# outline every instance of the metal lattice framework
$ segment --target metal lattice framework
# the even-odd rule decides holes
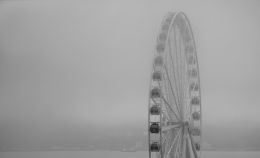
[[[157,38],[156,51],[151,78],[149,101],[148,125],[149,141],[149,158],[200,158],[201,156],[200,148],[201,144],[201,99],[200,90],[199,71],[195,44],[192,31],[188,20],[184,13],[180,12],[176,13],[168,13],[163,20],[159,34]]]

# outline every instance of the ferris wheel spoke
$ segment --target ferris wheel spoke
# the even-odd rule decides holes
[[[181,140],[182,134],[181,130],[180,133],[180,134],[177,141],[176,140],[176,144],[173,152],[173,156],[176,158],[178,155],[179,157],[178,152],[179,149],[178,148]]]
[[[182,99],[181,94],[182,96],[181,89],[181,83],[180,74],[178,69],[179,65],[178,56],[177,57],[178,51],[177,53],[175,46],[176,48],[176,44],[174,47],[175,48],[174,51],[175,56],[174,59],[171,53],[170,54],[169,52],[171,61],[172,65],[172,68],[175,69],[171,71],[174,78],[174,81],[176,86],[177,92],[177,96],[179,104],[177,105],[180,107],[180,111],[179,109],[181,115],[182,115],[182,111],[183,111],[181,107],[182,107],[183,103],[182,104]],[[173,49],[172,51],[172,43],[176,43],[175,37],[174,35],[174,39],[171,39],[171,35],[169,38],[169,49],[172,53]],[[174,42],[171,41],[173,40]],[[175,59],[177,60],[172,60]],[[182,119],[182,116],[181,117]]]
[[[183,79],[184,81],[183,77],[182,66],[183,62],[182,64],[182,59],[180,47],[181,47],[179,38],[178,40],[178,46],[176,48],[176,52],[177,50],[176,57],[177,55],[179,59],[178,70],[180,82],[180,97],[182,108],[183,108],[182,113],[182,119],[184,120],[187,118],[185,117],[186,111],[184,101],[184,88]]]
[[[177,105],[175,104],[177,104],[177,100],[174,98],[175,99],[170,99],[171,95],[169,94],[172,94],[172,90],[171,92],[170,87],[167,80],[166,81],[165,77],[163,77],[163,80],[165,84],[164,83],[164,88],[166,92],[165,96],[167,100],[168,102],[169,100],[169,103]],[[174,100],[174,103],[171,101]]]
[[[183,109],[183,119],[186,120],[188,119],[190,111],[190,107],[188,106],[187,102],[185,102],[188,98],[188,91],[187,74],[187,65],[185,61],[184,46],[183,39],[179,31],[177,31],[178,34],[174,37],[178,38],[178,43],[176,47],[178,53],[175,53],[179,55],[180,63],[179,69],[181,81],[181,86],[182,84],[181,90],[181,94]],[[178,30],[180,29],[179,27]]]
[[[168,149],[168,145],[169,146],[171,141],[169,140],[171,140],[171,136],[173,131],[171,130],[167,130],[169,131],[162,132],[167,134],[163,134],[162,147],[162,157],[165,157],[163,156],[167,149]]]
[[[169,120],[173,120],[175,119],[171,117],[173,116],[171,115],[166,111],[168,111],[167,108],[168,107],[162,106],[162,110],[163,114],[165,114],[169,122]],[[164,89],[165,93],[168,94],[168,90],[167,85],[166,87],[164,83],[164,88],[159,82],[159,86],[163,88],[161,89]],[[169,101],[169,97],[170,96],[166,95],[167,100]],[[164,97],[163,95],[162,97]]]
[[[180,120],[178,113],[177,115],[176,113],[172,108],[169,103],[168,103],[164,97],[162,97],[163,100],[166,105],[167,105],[166,108],[168,107],[169,110],[170,108],[170,110],[175,116],[177,120]]]
[[[185,71],[186,73],[184,66],[185,68],[185,64],[186,65],[184,60],[185,58],[185,56],[183,50],[183,43],[181,35],[179,33],[179,46],[180,58],[181,62],[180,69],[181,74],[182,90],[182,97],[183,105],[186,105],[184,104],[185,98],[187,85],[186,82],[186,75]]]
[[[175,97],[175,93],[173,94],[175,98],[175,100],[178,100],[178,104],[179,102],[178,106],[180,106],[180,95],[179,97],[180,91],[180,85],[178,81],[178,75],[177,78],[175,73],[174,73],[175,71],[171,69],[173,68],[174,70],[176,66],[174,64],[173,58],[171,53],[172,51],[171,42],[172,44],[171,39],[170,37],[168,40],[169,54],[168,52],[170,59],[169,57],[170,61],[170,63],[171,67],[170,65],[171,71],[169,71],[173,73],[170,73],[174,76],[173,77],[174,82],[173,82],[175,86],[176,90],[176,97]],[[169,79],[169,74],[167,71],[168,77]],[[170,80],[169,82],[171,83]]]
[[[189,82],[187,75],[187,69],[188,69],[186,64],[185,63],[183,68],[184,70],[182,71],[186,72],[184,74],[184,82],[185,80],[184,87],[185,91],[184,92],[184,101],[186,101],[185,106],[186,104],[187,114],[190,114],[191,110],[190,104],[186,102],[189,101],[190,94],[189,91],[189,85],[190,87]]]
[[[169,149],[167,151],[166,156],[165,154],[164,158],[168,158],[168,157],[174,146],[175,144],[176,146],[176,141],[179,139],[177,139],[180,135],[180,129],[174,138],[171,144]]]
[[[164,133],[162,141],[162,144],[164,144],[170,135],[169,136],[170,131],[163,131]]]
[[[182,125],[182,123],[181,122],[177,122],[176,124],[169,125],[162,127],[162,130],[163,132],[166,131],[173,129],[177,129],[181,127]]]
[[[165,76],[167,77],[164,77],[165,80],[168,86],[167,86],[170,90],[171,94],[173,97],[174,102],[177,106],[179,102],[178,97],[177,90],[175,90],[173,85],[172,84],[170,77],[169,72],[166,66],[164,66],[165,70]]]
[[[178,28],[174,27],[171,29],[173,29],[174,37],[174,46],[176,53],[175,52],[176,58],[177,59],[179,60],[176,60],[177,65],[176,70],[177,75],[178,73],[178,79],[180,87],[179,86],[180,92],[180,100],[182,107],[183,108],[183,101],[184,103],[183,98],[183,81],[182,74],[181,65],[182,60],[180,48],[180,39],[179,41],[180,34],[177,33],[179,32],[175,30]],[[185,109],[182,109],[182,115],[185,110]],[[178,37],[178,41],[177,39]]]
[[[175,106],[171,106],[173,110],[176,110],[177,115],[178,113],[179,119],[180,117],[180,113],[178,109],[178,106],[175,104],[179,104],[175,102],[177,101],[175,99],[174,102],[172,100],[170,95],[165,95],[165,99],[168,103],[169,105],[173,105]],[[167,81],[166,82],[164,78],[165,84],[165,90],[168,92],[165,94],[169,94],[172,93],[170,89],[169,90],[170,86]]]
[[[170,142],[171,138],[169,138],[168,141],[166,139],[165,143],[165,147],[163,153],[162,157],[163,156],[164,157],[166,152],[167,152],[170,147],[171,143],[170,145],[171,141]]]
[[[171,116],[170,114],[169,116],[169,112],[168,114],[167,109],[165,109],[161,108],[162,112],[162,117],[165,116],[166,116],[166,121],[174,120],[173,119]]]
[[[181,148],[181,144],[182,140],[181,142],[183,136],[182,133],[183,127],[181,130],[181,134],[178,140],[175,153],[174,156],[176,158],[180,158],[181,152],[180,153]]]
[[[178,120],[177,114],[173,112],[175,111],[169,107],[168,108],[168,104],[167,106],[161,106],[162,110],[162,114],[164,115],[164,113],[167,118],[167,121],[176,120],[177,119]],[[175,117],[173,117],[172,113],[173,113]],[[162,104],[164,105],[167,103]],[[164,97],[161,98],[164,99]],[[163,102],[165,102],[164,100]]]
[[[190,142],[188,140],[190,139],[186,138],[186,148],[185,152],[186,158],[191,158],[192,156],[191,157],[192,153],[191,155]]]
[[[174,81],[176,88],[178,91],[179,93],[180,87],[180,83],[178,79],[179,79],[178,77],[178,73],[175,73],[178,65],[178,60],[173,60],[177,58],[174,58],[173,56],[173,52],[175,52],[174,54],[176,54],[175,50],[174,51],[172,47],[172,43],[174,43],[172,40],[172,36],[171,38],[172,32],[172,28],[169,33],[169,37],[167,42],[168,46],[168,50],[167,55],[170,57],[166,58],[169,60],[169,65],[172,65],[168,67],[171,68],[171,74],[173,75],[174,79]]]
[[[179,43],[179,51],[183,53],[180,53],[181,57],[180,60],[181,58],[181,65],[180,69],[181,73],[182,89],[182,97],[183,97],[182,99],[184,107],[185,114],[184,115],[185,118],[183,119],[187,120],[190,112],[190,108],[189,104],[188,104],[184,102],[188,100],[188,90],[187,73],[187,65],[185,63],[185,55],[183,51],[184,51],[184,46],[183,41],[184,43],[182,36],[179,36],[179,40],[182,44]]]
[[[186,148],[186,141],[185,130],[183,130],[182,144],[181,158],[186,158],[186,152],[185,154]]]
[[[178,79],[177,77],[179,84],[179,89],[181,92],[181,79],[179,67],[180,67],[180,62],[179,64],[180,60],[179,53],[180,53],[178,49],[179,48],[179,44],[178,42],[180,41],[177,41],[177,35],[178,35],[176,31],[176,27],[173,27],[172,30],[171,34],[172,33],[174,38],[173,41],[175,42],[171,42],[174,44],[174,51],[176,52],[175,54],[175,58],[173,59],[177,59],[175,61],[176,64],[175,71],[178,76]]]
[[[176,120],[180,121],[180,117],[179,116],[172,108],[167,101],[163,98],[163,100],[165,104],[163,104],[167,106],[164,106],[168,115],[171,116],[172,113],[174,116],[174,117],[169,118],[172,120],[170,121],[175,121]]]
[[[181,104],[180,103],[178,99],[176,99],[175,94],[174,96],[173,86],[172,86],[168,71],[167,70],[165,67],[165,71],[168,82],[171,90],[171,92],[174,97],[175,104],[174,104],[176,107],[180,115],[180,113],[179,106],[177,106]],[[176,97],[178,98],[178,96]]]
[[[166,135],[165,133],[162,139],[162,144],[161,142],[162,150],[161,148],[162,152],[161,150],[162,158],[165,152],[166,148],[166,146],[167,136],[165,136],[169,134],[167,133]]]
[[[187,86],[188,84],[187,77],[185,77],[185,82],[184,86],[185,84],[184,89],[184,101],[186,101],[185,106],[186,112],[186,117],[185,115],[186,119],[188,116],[187,115],[189,115],[191,111],[191,108],[189,103],[186,102],[188,101],[190,96],[188,95],[190,95],[189,92],[189,87]],[[186,70],[185,67],[184,70]]]
[[[163,106],[161,108],[162,113],[162,117],[163,119],[164,115],[166,120],[164,121],[168,122],[175,119],[176,118],[174,118],[169,114],[171,113],[168,113],[166,108]]]
[[[172,140],[173,138],[172,138],[172,133],[170,133],[170,131],[169,131],[169,134],[166,140],[165,140],[165,146],[162,157],[164,157],[167,151],[169,150],[172,142]],[[172,132],[172,131],[171,132]]]
[[[166,87],[165,86],[166,92],[167,94],[164,96],[165,100],[169,103],[167,104],[173,104],[170,99],[169,95],[166,95],[169,93],[170,93],[168,88]],[[171,116],[171,115],[168,111],[168,107],[169,109],[168,105],[163,107],[165,108],[163,109],[165,109],[167,114]],[[175,118],[171,119],[174,120],[174,119]],[[166,104],[166,103],[165,102],[165,104]]]
[[[191,133],[189,129],[188,131],[190,132],[188,132],[189,138],[191,144],[192,152],[195,158],[198,158],[197,151],[196,150],[194,141]]]

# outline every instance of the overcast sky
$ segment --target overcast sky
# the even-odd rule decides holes
[[[47,124],[51,122],[67,121],[78,124],[118,124],[136,122],[147,124],[148,90],[156,37],[163,17],[168,11],[184,11],[190,20],[197,46],[202,92],[202,103],[203,123],[212,125],[223,124],[238,124],[242,122],[256,127],[260,125],[260,89],[260,61],[260,2],[256,0],[240,1],[163,1],[132,1],[119,0],[115,1],[92,1],[63,2],[17,1],[0,3],[0,123],[23,122],[39,122]]]

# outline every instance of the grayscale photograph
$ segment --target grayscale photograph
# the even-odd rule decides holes
[[[260,153],[260,1],[256,0],[140,0],[45,0],[2,0],[0,4],[0,158],[260,158]]]

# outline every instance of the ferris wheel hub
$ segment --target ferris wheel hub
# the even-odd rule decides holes
[[[188,121],[184,121],[186,122],[183,122],[184,126],[189,126],[189,122]]]

